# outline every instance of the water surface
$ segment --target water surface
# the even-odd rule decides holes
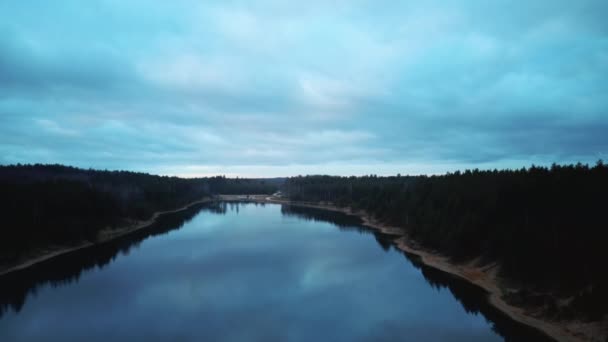
[[[511,321],[487,305],[483,291],[448,275],[428,268],[393,248],[390,237],[377,234],[361,226],[357,218],[327,211],[276,205],[222,203],[204,205],[176,214],[167,215],[151,228],[102,246],[61,257],[0,279],[0,341],[371,341],[545,341],[544,336]]]

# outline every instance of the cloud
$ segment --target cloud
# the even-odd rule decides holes
[[[55,122],[47,119],[38,119],[33,121],[45,132],[56,135],[63,136],[80,136],[78,131],[62,127]]]
[[[181,0],[166,4],[145,2],[93,1],[85,5],[77,1],[35,6],[17,2],[0,4],[0,163],[59,162],[80,166],[147,171],[172,174],[225,173],[245,175],[317,173],[400,173],[441,172],[457,167],[521,166],[525,164],[578,161],[591,162],[608,154],[608,97],[608,25],[601,14],[608,10],[604,1],[543,1],[517,6],[508,1],[486,2],[340,1],[335,2],[315,1],[295,4],[272,0],[228,3]]]

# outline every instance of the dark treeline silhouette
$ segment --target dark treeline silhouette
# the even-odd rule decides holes
[[[608,312],[608,276],[605,271],[608,260],[608,223],[605,209],[608,195],[608,168],[600,161],[593,167],[583,164],[560,166],[523,168],[519,170],[488,171],[470,170],[438,176],[350,177],[313,176],[289,178],[282,189],[291,200],[323,202],[365,210],[381,221],[401,227],[408,236],[428,248],[437,250],[451,257],[457,262],[481,257],[484,262],[499,262],[501,275],[510,286],[523,289],[508,296],[512,302],[533,303],[543,307],[557,318],[583,314],[590,319],[598,319]],[[569,306],[558,306],[554,298],[573,298]]]
[[[100,229],[124,226],[136,220],[144,220],[151,217],[154,212],[180,208],[194,201],[216,194],[269,194],[277,190],[282,179],[231,179],[221,176],[216,177],[187,179],[123,171],[108,171],[88,170],[59,165],[37,165],[22,165],[0,166],[0,212],[3,222],[0,228],[0,265],[8,264],[27,256],[34,250],[55,245],[68,245],[85,240],[96,241]]]

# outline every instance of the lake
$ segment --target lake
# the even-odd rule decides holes
[[[415,259],[393,248],[391,238],[366,229],[356,217],[322,210],[274,204],[232,203],[221,202],[200,205],[182,212],[163,216],[151,227],[103,245],[69,254],[0,278],[0,341],[431,341],[551,341],[534,330],[513,322],[487,304],[483,292],[465,282],[422,265]]]

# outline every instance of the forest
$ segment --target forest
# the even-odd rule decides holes
[[[410,238],[426,248],[437,251],[450,257],[456,262],[464,262],[479,258],[484,263],[499,263],[500,275],[506,283],[525,290],[512,294],[507,300],[540,306],[557,318],[583,314],[588,319],[599,319],[608,312],[608,275],[605,268],[608,263],[608,217],[606,213],[608,190],[608,167],[600,160],[593,166],[582,164],[545,167],[533,166],[516,170],[471,170],[431,176],[404,176],[380,177],[373,175],[360,177],[302,176],[288,179],[283,189],[288,198],[295,201],[320,202],[365,211],[383,222],[400,227]]]
[[[0,265],[9,264],[29,254],[35,250],[56,245],[74,244],[85,240],[95,241],[100,230],[124,226],[136,220],[144,220],[152,216],[154,212],[180,208],[194,201],[217,194],[268,194],[276,192],[283,179],[230,179],[223,176],[187,179],[175,177],[159,176],[136,172],[87,170],[61,165],[37,165],[20,165],[0,166],[0,212],[3,218],[3,223],[0,227]]]

